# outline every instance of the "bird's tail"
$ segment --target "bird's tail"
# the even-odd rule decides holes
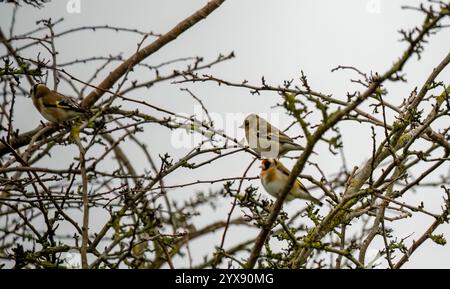
[[[291,150],[300,151],[305,149],[304,147],[296,143],[292,142],[290,143],[289,144],[289,150]]]
[[[315,198],[311,196],[309,196],[308,199],[309,200],[316,204],[320,206],[323,206],[323,204],[320,200]]]

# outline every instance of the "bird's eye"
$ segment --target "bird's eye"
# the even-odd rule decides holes
[[[249,125],[249,120],[245,120],[245,121],[244,123],[247,128]]]

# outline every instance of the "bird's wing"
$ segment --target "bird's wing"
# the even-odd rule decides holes
[[[280,139],[280,137],[285,137],[289,138],[281,132],[275,127],[266,121],[262,119],[259,119],[257,127],[258,135],[259,133],[258,137],[263,138],[270,140],[276,140],[276,141]]]
[[[86,110],[82,109],[75,99],[71,98],[72,97],[65,96],[54,91],[52,91],[52,94],[47,95],[43,97],[43,102],[46,107],[53,107],[71,110],[71,111],[75,111],[80,113],[84,113],[85,111]]]
[[[283,165],[280,163],[278,163],[278,168],[280,171],[281,172],[287,176],[291,175],[290,174],[290,171]],[[296,183],[298,184],[300,188],[306,192],[308,192],[308,191],[304,185],[303,185],[299,179],[296,179]]]
[[[295,145],[294,141],[288,136],[282,132],[277,128],[266,121],[262,120],[260,120],[260,127],[258,128],[259,134],[260,132],[260,137],[265,138],[269,140],[273,140],[282,143],[290,143]],[[262,128],[267,128],[265,129],[260,129]]]
[[[58,107],[65,108],[78,112],[83,113],[85,112],[85,110],[81,108],[79,104],[74,100],[70,98],[65,98],[61,100],[60,100],[57,105]]]
[[[256,129],[258,139],[263,139],[280,144],[281,145],[289,145],[296,148],[301,149],[303,149],[303,147],[294,142],[291,138],[269,123],[263,119],[259,118]]]
[[[296,183],[298,184],[301,189],[308,193],[309,193],[305,186],[303,185],[299,179],[296,179]]]
[[[288,136],[282,132],[281,131],[277,131],[274,135],[275,139],[276,137],[280,143],[288,143],[295,144],[293,140]],[[278,134],[278,135],[276,134],[277,132]]]

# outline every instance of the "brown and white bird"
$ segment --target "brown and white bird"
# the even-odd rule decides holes
[[[70,97],[61,94],[55,91],[51,90],[44,84],[38,83],[31,88],[30,93],[33,103],[36,108],[41,114],[43,117],[52,122],[57,123],[61,123],[67,121],[69,121],[86,114],[88,112],[80,106],[76,100]]]
[[[260,175],[261,182],[265,190],[272,196],[277,197],[281,191],[286,185],[290,174],[290,172],[279,160],[271,159],[263,159],[260,166],[261,170]],[[303,199],[310,201],[321,206],[322,206],[322,202],[311,195],[303,184],[297,179],[292,188],[286,197],[285,201],[290,201],[296,198]]]
[[[242,126],[240,128],[245,128],[245,135],[250,148],[259,154],[262,158],[278,158],[284,155],[290,151],[305,149],[301,145],[297,144],[288,136],[272,125],[263,118],[255,114],[251,114],[246,117]]]

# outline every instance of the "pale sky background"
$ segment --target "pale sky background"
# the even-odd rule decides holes
[[[301,69],[306,73],[311,89],[336,96],[345,96],[347,92],[360,88],[348,80],[358,77],[348,71],[331,73],[331,69],[339,65],[352,65],[365,72],[384,72],[402,55],[406,44],[398,41],[401,36],[396,32],[402,28],[410,28],[421,23],[423,15],[409,10],[400,10],[401,5],[417,5],[421,1],[353,0],[342,1],[324,0],[287,1],[229,0],[212,14],[146,60],[145,63],[154,64],[181,57],[202,56],[207,61],[214,59],[221,53],[235,52],[237,57],[204,72],[234,82],[246,80],[259,86],[262,75],[271,85],[281,85],[285,79],[299,78]],[[57,27],[56,31],[79,26],[110,25],[163,33],[204,5],[206,1],[160,0],[156,1],[81,0],[81,13],[69,14],[66,9],[67,0],[49,2],[40,10],[25,6],[18,11],[16,27],[16,35],[35,29],[37,20],[50,17],[54,20],[64,17],[65,21]],[[190,96],[178,89],[186,86],[200,97],[210,111],[225,117],[238,113],[243,116],[251,112],[276,114],[283,129],[292,121],[281,109],[271,109],[275,104],[282,101],[276,93],[251,94],[245,89],[220,87],[212,83],[170,85],[166,83],[147,90],[136,91],[128,96],[152,100],[152,104],[177,112],[194,113],[194,103]],[[95,33],[79,32],[57,39],[58,61],[63,62],[86,57],[123,53],[124,59],[134,52],[141,37],[134,34],[100,31]],[[450,29],[431,37],[420,62],[414,56],[407,64],[404,71],[408,80],[406,84],[388,84],[389,94],[385,99],[398,105],[416,86],[420,86],[431,71],[449,51]],[[183,183],[203,179],[212,179],[241,175],[251,159],[250,155],[242,153],[216,162],[197,171],[180,170],[167,178],[166,185]],[[343,122],[339,126],[343,136],[344,150],[349,167],[359,166],[371,155],[370,126]],[[442,247],[428,240],[413,256],[405,268],[450,268],[450,244]],[[170,131],[152,124],[138,136],[147,141],[154,157],[167,152],[177,159],[188,150],[172,148]],[[420,236],[433,220],[427,217],[421,216],[386,225],[394,228],[394,235],[400,238],[412,234],[407,243]],[[27,98],[20,98],[17,103],[15,123],[23,131],[34,128],[41,117]],[[439,214],[443,193],[441,189],[424,189],[418,194],[409,193],[405,200],[417,205],[423,199],[426,209]],[[194,261],[200,262],[204,255],[220,244],[221,230],[191,245]],[[323,144],[315,148],[319,154],[312,157],[329,176],[340,168],[340,158],[331,155]],[[205,210],[196,220],[198,228],[214,219],[225,221],[232,199],[220,200],[217,211]],[[52,159],[41,162],[39,166],[63,167],[63,161],[71,162],[77,153],[74,148],[72,156],[64,146],[54,153]],[[258,231],[245,228],[231,230],[227,237],[227,247],[254,236]],[[171,198],[187,199],[195,191],[211,188],[218,189],[220,184],[170,191]],[[12,12],[12,5],[0,4],[0,27],[8,33]],[[69,72],[86,81],[99,63],[94,66],[84,65],[71,66]],[[132,153],[135,148],[125,146],[124,150],[130,152],[130,158],[141,173],[150,168],[145,159]],[[444,224],[436,231],[450,240],[450,225]],[[243,133],[234,126],[223,128],[230,134],[242,139]],[[312,175],[320,179],[318,172],[312,166],[306,166],[303,173]],[[450,70],[448,66],[437,79],[450,81]],[[304,202],[296,200],[286,206],[288,212],[297,206],[304,206]],[[129,78],[144,80],[147,76],[138,70]],[[160,70],[161,74],[185,67],[176,65]],[[450,172],[447,164],[433,176]],[[23,51],[24,56],[36,56],[37,50]],[[254,186],[260,186],[259,192],[269,198],[260,185],[259,180],[254,180]],[[255,176],[259,172],[255,165],[248,175]],[[71,92],[67,86],[61,85],[60,92]],[[187,266],[187,261],[178,261],[176,265]],[[285,164],[290,168],[294,162],[285,160]],[[320,210],[324,214],[330,209],[325,207]],[[95,226],[95,218],[102,218],[91,214]],[[316,196],[322,195],[316,190]]]

